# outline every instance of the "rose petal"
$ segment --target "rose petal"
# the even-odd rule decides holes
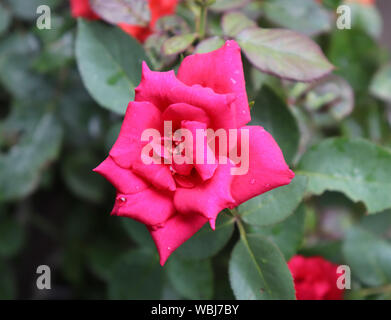
[[[164,121],[172,121],[172,128],[179,128],[182,120],[196,121],[200,122],[205,123],[208,128],[209,124],[209,118],[205,111],[201,109],[185,103],[177,103],[171,105],[163,112],[162,117]]]
[[[111,214],[121,216],[132,218],[146,225],[151,226],[163,225],[165,221],[171,217],[175,212],[172,199],[166,195],[153,189],[146,189],[138,193],[130,194],[124,194],[118,193],[116,199],[113,210]]]
[[[160,264],[163,266],[169,256],[182,244],[195,234],[207,221],[205,217],[198,215],[184,215],[176,214],[170,219],[166,221],[163,227],[159,228],[149,228],[150,232],[158,250],[160,258]]]
[[[217,50],[207,53],[196,54],[187,56],[182,62],[178,70],[178,79],[190,86],[196,84],[213,89],[217,93],[221,94],[234,93],[237,98],[235,102],[235,111],[237,126],[240,127],[246,124],[251,120],[250,113],[245,85],[245,81],[241,57],[240,48],[235,41],[231,40],[226,42],[224,46]]]
[[[217,161],[213,152],[210,148],[207,142],[206,129],[207,129],[206,124],[200,122],[194,121],[182,121],[182,127],[188,130],[192,133],[193,139],[193,160],[194,166],[197,171],[202,179],[205,180],[210,179],[213,175],[218,165]],[[197,141],[197,130],[204,132],[203,147]],[[215,163],[208,163],[208,156],[213,162]],[[198,161],[196,157],[201,157],[203,161]]]
[[[214,128],[236,128],[236,122],[234,114],[234,107],[233,103],[236,98],[235,94],[217,94],[212,89],[203,87],[199,85],[187,86],[176,78],[174,71],[162,72],[154,72],[149,69],[145,62],[143,62],[142,77],[140,84],[135,90],[135,101],[146,101],[150,102],[156,106],[162,111],[166,110],[169,105],[180,103],[185,103],[200,108],[206,112],[211,120],[211,126]]]
[[[148,188],[148,184],[142,179],[130,171],[132,170],[122,168],[117,165],[109,155],[98,167],[97,167],[92,171],[99,173],[104,177],[121,193],[127,194],[131,194],[139,192],[144,190]]]
[[[290,183],[294,176],[294,174],[289,168],[284,159],[282,152],[272,136],[261,127],[257,126],[246,126],[241,128],[241,130],[245,129],[249,130],[249,161],[249,168],[247,174],[241,175],[235,175],[232,184],[231,192],[233,197],[239,204],[265,192]],[[241,149],[240,137],[238,137],[238,150]],[[247,155],[242,154],[243,157]]]
[[[156,129],[160,132],[162,132],[161,112],[152,104],[148,102],[135,102],[131,101],[128,106],[126,112],[119,135],[109,154],[120,167],[126,168],[130,168],[132,163],[141,156],[141,152],[143,145],[140,137],[145,129]]]
[[[202,215],[210,221],[212,229],[215,229],[215,222],[218,214],[224,209],[234,204],[234,200],[231,195],[230,187],[233,177],[230,172],[233,165],[227,160],[227,164],[219,164],[213,177],[202,184],[198,184],[193,189],[181,188],[177,188],[174,197],[174,202],[176,210],[180,213],[186,215],[193,215],[196,213]]]
[[[168,167],[163,164],[145,164],[141,159],[141,155],[142,149],[147,142],[143,142],[141,139],[142,134],[145,129],[155,129],[162,133],[162,127],[161,112],[152,104],[148,102],[130,102],[127,109],[120,133],[116,141],[109,154],[118,165],[123,168],[131,168],[133,172],[138,174],[158,188],[171,190],[175,190],[175,182]]]

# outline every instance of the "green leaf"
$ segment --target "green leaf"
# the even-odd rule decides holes
[[[352,201],[362,201],[366,206],[370,213],[375,213],[391,207],[391,152],[388,150],[364,140],[341,138],[332,138],[324,141],[314,146],[305,153],[299,164],[297,174],[308,176],[309,182],[307,191],[318,195],[327,190],[344,192]]]
[[[98,241],[98,244],[94,243],[92,247],[88,248],[87,254],[88,258],[89,266],[94,274],[103,280],[107,281],[110,276],[110,270],[115,262],[117,261],[119,257],[121,252],[120,248],[113,242],[111,243],[103,241]]]
[[[250,0],[216,0],[210,7],[211,10],[216,11],[226,11],[240,8],[246,5]]]
[[[352,24],[353,28],[359,27],[370,35],[375,38],[379,38],[381,34],[382,30],[382,19],[378,9],[375,5],[367,5],[359,3],[348,3],[351,10],[351,14]]]
[[[391,224],[391,210],[387,210],[382,212],[375,215],[367,215],[362,218],[360,222],[360,227],[361,227],[366,230],[377,235],[378,236],[382,236],[382,235],[386,236],[388,234]]]
[[[201,299],[212,299],[213,293],[213,274],[212,265],[210,260],[200,260],[196,262],[194,261],[181,259],[176,256],[168,260],[167,264],[165,266],[168,277],[173,287],[184,297],[188,299],[198,300]]]
[[[186,259],[204,259],[212,256],[216,254],[226,245],[228,241],[231,237],[234,229],[233,219],[229,216],[223,212],[218,215],[216,223],[216,228],[214,232],[208,224],[204,225],[197,233],[182,245],[178,248],[176,252],[182,257]]]
[[[230,37],[234,37],[239,33],[244,30],[251,27],[256,27],[256,23],[252,20],[242,13],[238,12],[228,12],[223,16],[222,21],[222,27],[224,34]]]
[[[299,33],[290,30],[278,29],[269,29],[251,28],[240,32],[237,36],[237,40],[247,57],[253,65],[262,71],[286,79],[306,82],[315,80],[328,74],[333,70],[333,66],[324,55],[320,47],[311,39]]]
[[[355,90],[361,90],[366,92],[368,86],[371,78],[377,69],[380,58],[380,52],[376,43],[373,39],[364,32],[358,29],[353,29],[349,30],[337,30],[331,34],[329,47],[327,56],[336,67],[335,73],[346,79]]]
[[[312,245],[305,247],[300,250],[299,254],[310,257],[313,256],[321,256],[330,261],[336,264],[340,264],[344,260],[342,254],[342,241],[339,240],[325,241],[324,240]]]
[[[143,26],[147,26],[151,18],[151,14],[148,2],[144,0],[124,0],[120,1],[104,0],[90,0],[90,4],[92,9],[96,13],[104,20],[110,23],[115,24],[123,23],[133,25]]]
[[[347,263],[351,267],[353,277],[358,277],[365,285],[372,286],[379,286],[391,283],[391,243],[378,237],[375,235],[359,227],[353,227],[348,232],[343,245],[343,253]]]
[[[249,232],[252,233],[260,234],[266,237],[278,246],[287,261],[295,254],[301,245],[303,240],[304,233],[304,229],[305,213],[304,206],[299,206],[293,214],[283,221],[269,226],[261,227],[256,226],[252,225],[248,227]]]
[[[16,291],[15,285],[14,276],[12,272],[8,266],[1,259],[0,261],[0,300],[9,300],[14,299]]]
[[[106,26],[98,22],[88,22],[79,18],[78,25],[78,32],[76,42],[76,55],[79,69],[84,83],[88,91],[97,102],[104,107],[112,111],[119,113],[124,113],[128,104],[134,97],[134,89],[138,84],[141,78],[141,66],[143,60],[148,61],[143,49],[137,41],[119,29]]]
[[[331,15],[319,4],[312,0],[265,0],[263,4],[264,12],[265,16],[270,20],[275,23],[286,28],[290,29],[309,35],[317,34],[331,29]]]
[[[330,122],[334,123],[335,119],[340,120],[346,117],[353,111],[354,105],[354,93],[349,83],[339,76],[331,75],[326,78],[322,79],[316,84],[307,84],[312,88],[310,92],[307,93],[304,103],[308,109],[316,110],[326,106],[332,118]]]
[[[245,222],[251,225],[265,226],[277,223],[282,221],[293,213],[303,198],[307,185],[307,179],[304,177],[296,176],[289,185],[283,186],[272,190],[249,200],[238,207],[239,212]]]
[[[163,269],[159,264],[158,256],[150,251],[146,250],[134,250],[124,255],[112,266],[108,283],[108,295],[110,299],[143,300],[155,300],[160,299],[162,291],[163,277]]]
[[[43,115],[35,125],[31,131],[24,135],[22,140],[11,148],[7,154],[0,154],[0,199],[9,200],[21,198],[26,196],[32,192],[39,184],[42,169],[55,159],[59,153],[62,136],[62,129],[54,115],[50,112]]]
[[[213,51],[218,49],[224,45],[224,39],[221,38],[217,36],[214,36],[201,41],[202,42],[199,42],[195,49],[194,53],[205,53]]]
[[[75,196],[82,198],[95,203],[101,203],[104,199],[105,183],[103,179],[91,171],[99,162],[99,159],[93,156],[90,151],[82,151],[67,156],[63,161],[62,176],[68,188],[73,192]]]
[[[375,75],[371,83],[370,88],[370,92],[375,96],[381,99],[391,103],[391,64],[388,64],[380,69]]]
[[[284,155],[285,160],[290,164],[293,160],[299,147],[300,135],[299,128],[295,118],[287,105],[273,90],[266,86],[262,86],[255,99],[255,104],[251,111],[252,115],[252,120],[251,124],[262,126],[272,135],[282,150]]]
[[[9,10],[1,3],[0,4],[0,35],[2,35],[8,28],[10,24],[11,20],[11,15]]]
[[[11,257],[19,252],[24,242],[24,229],[20,223],[16,219],[11,217],[7,217],[0,214],[0,257]]]
[[[48,44],[41,53],[38,58],[34,60],[34,64],[33,65],[34,69],[41,73],[43,73],[57,70],[65,65],[70,62],[73,57],[74,52],[73,48],[74,38],[72,33],[68,32],[58,39]]]
[[[155,249],[155,245],[149,232],[146,226],[143,224],[139,222],[129,218],[121,217],[121,222],[124,228],[127,233],[139,246],[144,247],[151,248]]]
[[[31,53],[19,54],[14,54],[10,53],[0,57],[0,81],[4,88],[17,98],[28,101],[37,100],[46,102],[52,97],[54,88],[50,82],[42,76],[32,72],[31,67],[34,61],[34,57]]]
[[[178,35],[170,38],[166,40],[163,44],[162,48],[165,55],[170,55],[177,54],[183,52],[189,47],[190,47],[197,37],[197,33],[190,33],[188,34]]]
[[[246,240],[239,241],[234,248],[229,264],[229,275],[231,286],[236,298],[240,300],[268,300],[272,299],[287,300],[295,300],[295,293],[291,274],[281,253],[275,245],[265,238],[259,235],[248,235]]]

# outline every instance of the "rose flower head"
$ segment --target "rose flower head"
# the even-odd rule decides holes
[[[296,294],[296,298],[299,300],[343,300],[343,291],[337,287],[337,280],[339,276],[337,272],[338,266],[326,260],[322,257],[305,257],[300,255],[296,255],[288,262],[288,266],[292,274],[294,282]]]
[[[151,14],[151,18],[148,25],[146,26],[131,25],[126,23],[119,23],[118,26],[127,33],[140,41],[140,42],[144,42],[149,35],[153,33],[156,21],[163,16],[168,15],[175,13],[176,8],[178,0],[144,0],[148,1],[149,7]],[[100,19],[99,15],[94,12],[90,4],[90,0],[70,0],[72,16],[76,18],[81,17],[92,20]]]
[[[223,47],[212,52],[187,56],[182,62],[176,76],[174,71],[162,72],[152,72],[144,61],[141,82],[135,90],[135,101],[129,102],[119,136],[106,159],[94,170],[102,175],[117,188],[117,195],[112,214],[132,218],[146,225],[157,247],[162,265],[173,251],[192,236],[208,221],[214,230],[217,216],[224,208],[233,208],[254,197],[277,187],[289,184],[294,175],[285,162],[281,151],[273,137],[260,126],[245,126],[251,119],[246,90],[240,48],[235,41],[227,41]]]

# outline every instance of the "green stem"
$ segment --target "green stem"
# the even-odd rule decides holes
[[[237,224],[240,234],[242,240],[247,243],[247,238],[245,229],[243,223],[241,219],[241,217],[238,212],[236,208],[232,208],[234,209],[229,209],[230,213],[234,216],[236,224]]]
[[[207,12],[207,6],[204,1],[201,5],[200,3],[200,14],[199,18],[198,31],[199,39],[202,40],[204,39],[206,31]]]
[[[367,296],[379,294],[391,294],[391,285],[387,285],[379,287],[362,289],[358,291],[361,296]]]

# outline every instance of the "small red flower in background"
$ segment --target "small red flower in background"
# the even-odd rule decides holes
[[[71,2],[71,12],[73,17],[78,18],[76,17],[81,17],[93,20],[94,19],[99,19],[99,15],[98,17],[92,10],[89,3],[89,0],[70,0]]]
[[[208,221],[214,230],[217,215],[224,209],[236,207],[251,198],[280,186],[289,184],[294,175],[285,162],[281,150],[271,135],[259,126],[246,126],[251,119],[246,90],[240,48],[235,41],[228,41],[220,49],[207,53],[187,56],[182,62],[176,76],[173,70],[166,72],[153,72],[143,63],[141,82],[135,90],[135,100],[129,103],[119,136],[106,159],[94,170],[102,175],[116,187],[117,195],[112,214],[132,218],[146,225],[159,251],[162,266],[172,252],[191,237]],[[237,131],[239,135],[232,140],[240,151],[243,143],[241,137],[248,133],[248,141],[244,143],[248,148],[248,170],[241,175],[232,175],[231,170],[235,166],[232,162],[207,164],[197,162],[199,154],[203,159],[210,150],[207,146],[195,150],[193,164],[144,164],[141,158],[141,151],[144,146],[141,137],[145,129],[154,129],[162,134],[164,121],[173,121],[173,131],[180,129],[190,130],[192,134],[198,130],[205,131],[210,128],[216,131],[220,129]],[[170,139],[168,135],[159,140],[153,149],[160,150],[162,143]]]
[[[148,0],[151,13],[151,19],[147,27],[140,26],[123,23],[118,24],[119,27],[129,34],[137,39],[141,42],[144,42],[147,37],[153,32],[156,21],[163,16],[168,15],[175,13],[176,8],[178,0]],[[88,0],[71,0],[71,11],[73,17],[81,17],[93,20],[96,19],[100,19],[100,17],[96,14],[92,10]]]
[[[343,300],[343,290],[337,288],[337,280],[339,276],[337,273],[337,268],[338,266],[326,260],[322,257],[304,257],[300,255],[296,255],[288,262],[288,266],[293,276],[296,293],[296,298],[299,300]]]

